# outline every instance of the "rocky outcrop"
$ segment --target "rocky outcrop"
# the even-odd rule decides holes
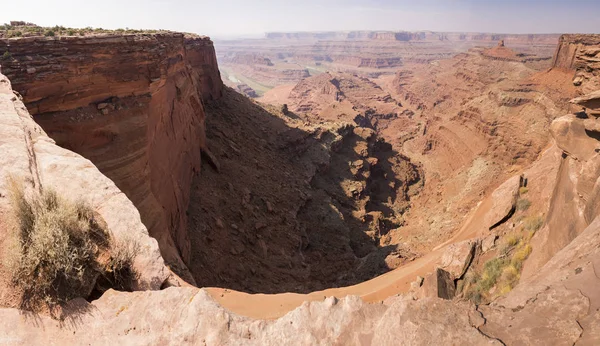
[[[180,345],[204,344],[209,345],[302,345],[315,344],[330,345],[334,344],[353,345],[422,345],[440,342],[448,345],[460,339],[463,345],[501,345],[498,341],[479,332],[476,325],[485,323],[471,305],[457,304],[439,299],[425,299],[416,301],[402,297],[395,297],[381,304],[366,304],[357,297],[348,297],[340,300],[330,297],[319,302],[306,303],[294,311],[277,320],[254,320],[238,316],[219,307],[205,291],[191,288],[170,288],[159,293],[147,292],[137,294],[123,294],[110,291],[92,304],[82,301],[74,301],[71,309],[83,312],[68,318],[62,323],[42,317],[34,321],[23,317],[15,310],[0,310],[2,342],[9,345],[39,345],[47,343],[48,338],[59,344],[93,344],[97,345],[122,344],[146,345],[151,344]]]
[[[449,273],[453,280],[460,279],[465,274],[475,255],[476,249],[478,242],[469,240],[449,245],[441,259],[440,267]]]
[[[149,237],[146,227],[142,224],[138,211],[126,196],[88,160],[70,151],[57,146],[33,120],[17,94],[13,93],[8,79],[0,74],[0,154],[0,224],[7,224],[7,217],[11,214],[8,196],[8,182],[11,177],[26,182],[28,188],[39,190],[52,188],[60,195],[66,196],[70,199],[85,201],[105,220],[109,230],[116,242],[137,242],[141,247],[134,263],[134,270],[138,274],[134,288],[142,290],[158,290],[168,277],[169,272],[161,257],[156,240]],[[0,243],[9,239],[8,227],[1,227]],[[4,294],[13,287],[3,287],[1,280],[0,289]],[[5,258],[1,255],[0,270],[7,263]],[[6,244],[1,244],[3,251]]]
[[[485,306],[475,306],[468,303],[431,298],[414,299],[398,295],[377,304],[368,304],[353,296],[340,299],[329,297],[316,302],[307,302],[280,318],[272,320],[255,320],[239,316],[224,309],[214,302],[205,291],[192,288],[171,288],[158,292],[123,293],[110,291],[92,303],[76,300],[66,310],[63,322],[44,317],[28,318],[14,309],[0,309],[2,342],[11,345],[31,345],[46,344],[49,339],[62,344],[112,344],[116,343],[145,344],[160,343],[178,345],[204,343],[208,345],[234,344],[247,345],[303,344],[386,345],[421,345],[441,342],[450,344],[459,340],[463,345],[562,344],[597,344],[599,340],[600,300],[597,289],[600,281],[595,271],[600,257],[600,223],[597,219],[574,241],[562,250],[533,277],[520,284],[504,298]]]
[[[600,160],[598,154],[600,146],[600,137],[595,127],[598,120],[594,118],[590,119],[583,119],[575,115],[566,115],[555,120],[551,127],[551,133],[558,147],[562,150],[563,154],[561,162],[544,227],[532,239],[533,251],[524,268],[524,276],[532,276],[559,251],[576,239],[594,220],[600,212],[600,189],[598,185],[598,176],[600,172]]]
[[[226,55],[220,58],[221,62],[228,63],[236,64],[253,65],[258,65],[273,66],[273,64],[269,58],[262,56],[258,54],[234,54],[232,55]]]
[[[600,117],[600,90],[591,93],[574,99],[569,102],[579,105],[585,108],[587,113],[596,117]]]
[[[490,230],[498,226],[507,220],[514,212],[516,207],[516,203],[519,196],[519,189],[523,183],[523,176],[514,176],[499,187],[492,193],[492,205],[485,219],[485,226],[489,228]]]
[[[571,70],[575,71],[573,82],[576,86],[581,86],[581,92],[585,94],[600,89],[600,35],[591,35],[593,34],[584,35],[580,34],[574,35],[562,35],[559,40],[559,44],[553,59],[553,68]]]
[[[190,257],[190,246],[186,228],[186,213],[193,174],[200,169],[200,153],[205,144],[203,101],[220,98],[222,87],[212,42],[207,37],[191,37],[175,33],[160,34],[116,35],[47,38],[37,37],[0,40],[0,50],[9,50],[12,59],[2,62],[2,70],[12,80],[14,89],[23,95],[24,103],[44,130],[61,146],[74,151],[89,159],[129,197],[139,210],[143,221],[152,236],[158,239],[163,256],[172,267],[189,280],[184,263]]]

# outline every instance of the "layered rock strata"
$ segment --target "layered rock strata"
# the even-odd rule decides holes
[[[0,51],[10,51],[10,58],[2,60],[2,70],[13,82],[14,89],[22,94],[25,104],[41,127],[61,146],[74,151],[89,159],[128,196],[139,210],[143,221],[152,236],[158,239],[163,256],[176,271],[190,280],[185,264],[189,260],[190,252],[186,214],[192,177],[200,168],[201,152],[205,146],[203,101],[220,98],[222,90],[213,44],[207,37],[188,36],[176,33],[163,34],[115,35],[75,37],[5,39],[0,42]]]
[[[581,93],[586,94],[600,89],[600,35],[584,35],[568,34],[560,36],[558,47],[553,59],[552,67],[558,69],[575,70],[575,75],[572,82],[577,86],[581,86]]]
[[[135,242],[139,244],[139,252],[133,264],[133,269],[138,275],[135,280],[134,287],[141,290],[159,290],[168,278],[169,272],[161,257],[156,240],[149,237],[146,227],[142,224],[138,211],[126,196],[88,160],[70,151],[57,146],[33,120],[18,95],[12,91],[10,83],[5,76],[0,75],[0,153],[0,227],[1,231],[0,242],[2,253],[0,257],[0,270],[3,274],[3,278],[0,282],[0,298],[4,297],[14,286],[4,287],[5,266],[8,262],[6,250],[10,240],[9,227],[10,221],[9,184],[10,178],[25,182],[27,188],[39,191],[43,189],[53,189],[60,195],[89,204],[105,221],[109,231],[116,242]]]

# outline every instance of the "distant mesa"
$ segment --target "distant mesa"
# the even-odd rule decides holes
[[[238,84],[237,87],[238,91],[251,98],[256,98],[260,96],[256,93],[256,91],[246,84]]]

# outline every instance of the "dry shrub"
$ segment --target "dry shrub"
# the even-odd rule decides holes
[[[519,199],[516,204],[516,209],[520,211],[526,211],[531,206],[531,202],[527,199]]]
[[[518,283],[520,279],[520,274],[524,262],[532,252],[532,248],[529,242],[531,236],[524,237],[519,234],[511,234],[506,239],[503,246],[499,251],[499,257],[493,258],[489,260],[485,263],[481,274],[477,273],[470,274],[468,284],[465,288],[465,297],[477,304],[479,304],[484,301],[488,301],[499,295],[503,295],[511,291]],[[494,286],[496,290],[490,293]]]
[[[138,243],[132,239],[128,239],[120,242],[113,242],[111,248],[109,260],[104,266],[105,270],[103,276],[108,282],[110,287],[119,290],[131,291],[134,282],[137,278],[137,274],[133,269],[133,262],[138,253],[140,248]]]
[[[111,240],[103,220],[88,206],[82,202],[74,203],[63,198],[54,191],[47,189],[41,194],[32,193],[28,197],[22,185],[12,179],[10,183],[10,193],[17,231],[18,241],[12,255],[12,278],[15,284],[23,290],[22,308],[35,311],[45,306],[51,307],[77,297],[88,298],[99,276],[113,275],[108,271],[122,273],[126,267],[130,268],[135,253],[125,248],[116,248],[111,251]],[[108,261],[99,261],[100,254],[110,253]]]
[[[538,215],[539,216],[532,216],[528,217],[523,220],[523,226],[527,231],[531,231],[534,233],[538,231],[540,229],[544,222],[544,218],[542,216]]]

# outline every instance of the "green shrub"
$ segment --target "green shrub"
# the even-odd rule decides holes
[[[5,51],[1,57],[0,61],[1,60],[3,60],[4,61],[12,59],[12,55],[9,51]]]
[[[49,37],[53,37],[55,36],[55,32],[52,30],[47,30],[44,34],[44,36]]]

